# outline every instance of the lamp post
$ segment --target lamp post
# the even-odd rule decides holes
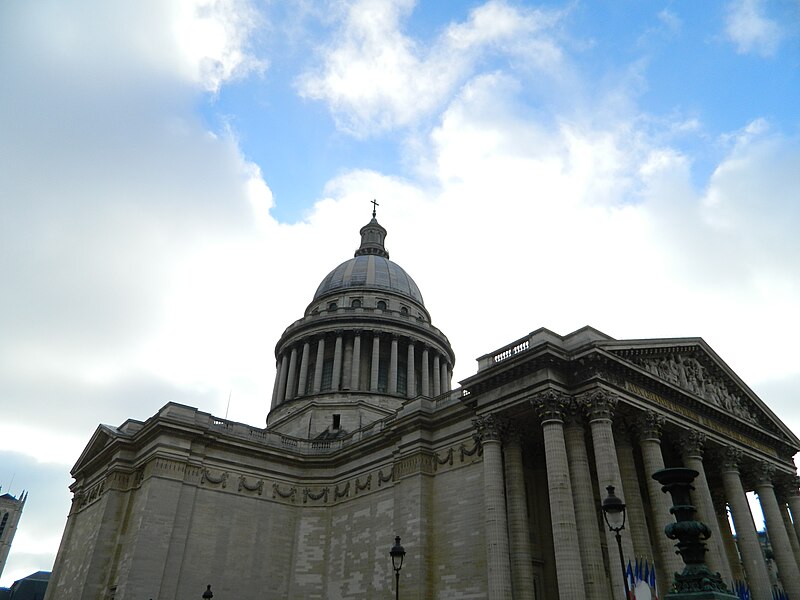
[[[610,531],[614,532],[617,542],[622,573],[626,600],[630,600],[630,592],[625,567],[620,531],[624,529],[625,525],[626,511],[626,505],[621,499],[614,494],[615,487],[611,485],[607,486],[608,496],[603,500],[601,505],[605,520]]]
[[[209,584],[208,583],[206,591],[202,594],[202,598],[205,600],[209,600],[209,599],[213,598],[213,593],[211,590],[211,585]]]
[[[396,584],[395,588],[396,590],[396,600],[399,600],[399,583],[400,573],[403,563],[404,557],[406,553],[404,549],[400,544],[400,536],[395,536],[395,545],[391,548],[390,553],[393,568],[395,572]]]
[[[723,581],[719,573],[712,573],[705,563],[704,557],[706,550],[705,540],[709,539],[711,531],[707,525],[695,519],[695,508],[691,503],[690,491],[695,488],[690,484],[698,475],[698,471],[686,468],[667,468],[653,473],[652,478],[662,484],[662,492],[672,494],[673,505],[670,511],[676,517],[676,522],[667,524],[664,531],[667,537],[677,541],[676,547],[685,565],[683,572],[674,574],[673,586],[674,590],[667,597],[676,600],[684,600],[698,597],[697,591],[705,593],[702,597],[711,600],[731,600],[735,599]]]

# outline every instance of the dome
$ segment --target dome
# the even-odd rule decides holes
[[[328,274],[321,282],[314,296],[314,300],[335,291],[356,288],[387,290],[407,297],[424,306],[423,298],[416,283],[405,271],[402,267],[382,256],[373,254],[363,254],[342,263]]]
[[[389,260],[389,253],[385,250],[384,242],[387,232],[377,221],[373,210],[373,217],[369,223],[360,229],[361,243],[353,258],[339,265],[323,279],[314,296],[314,301],[332,292],[348,289],[358,288],[384,290],[407,297],[424,306],[423,299],[418,287],[411,277],[397,264]]]
[[[455,357],[447,337],[433,325],[418,286],[402,267],[391,261],[384,244],[387,231],[377,222],[373,209],[373,219],[360,229],[361,242],[353,257],[339,264],[323,278],[302,317],[286,328],[275,348],[276,376],[268,422],[269,426],[289,436],[329,443],[396,411],[409,399],[419,396],[436,397],[451,391],[452,369]]]

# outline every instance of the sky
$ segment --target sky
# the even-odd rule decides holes
[[[52,565],[70,506],[70,470],[99,423],[118,425],[130,418],[145,420],[170,400],[263,427],[274,381],[274,347],[284,328],[301,316],[323,276],[355,251],[375,198],[391,257],[416,279],[433,319],[457,352],[456,381],[476,372],[476,358],[544,326],[563,335],[588,324],[617,339],[701,336],[795,433],[800,433],[800,318],[800,1],[586,1],[240,0],[8,1],[0,3],[0,483],[5,493],[31,492],[0,586]]]

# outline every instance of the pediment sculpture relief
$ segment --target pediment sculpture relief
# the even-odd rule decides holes
[[[674,353],[652,358],[633,358],[633,362],[644,368],[655,376],[668,381],[720,408],[725,410],[738,417],[752,423],[758,423],[758,419],[749,401],[742,396],[737,390],[731,391],[723,378],[711,374],[708,369],[694,357]]]

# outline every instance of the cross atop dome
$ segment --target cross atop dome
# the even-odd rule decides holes
[[[380,205],[379,204],[374,198],[371,202],[373,205],[372,218],[375,219],[376,217],[376,207]]]

